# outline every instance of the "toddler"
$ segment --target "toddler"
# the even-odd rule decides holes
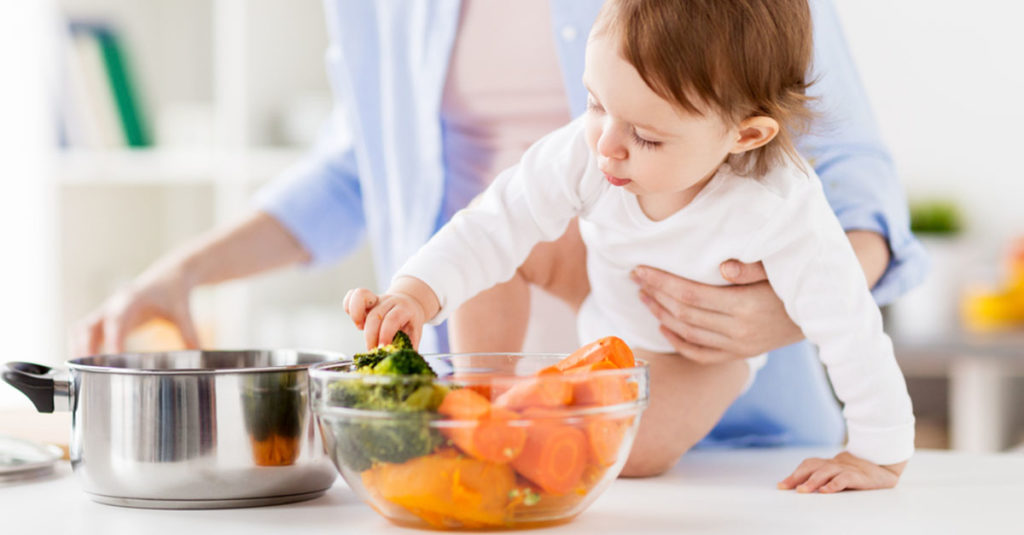
[[[847,450],[831,459],[808,459],[779,484],[780,488],[826,492],[894,486],[913,450],[913,415],[906,387],[860,265],[811,168],[795,151],[791,138],[810,118],[805,94],[811,55],[810,13],[806,0],[609,0],[588,39],[583,80],[590,94],[587,113],[535,143],[515,166],[501,173],[474,205],[462,211],[401,268],[384,296],[360,288],[345,295],[346,312],[365,333],[369,347],[388,342],[401,328],[417,342],[424,322],[439,323],[470,297],[511,277],[537,243],[558,238],[575,216],[586,248],[591,293],[579,306],[578,325],[582,342],[616,334],[651,364],[651,399],[624,475],[652,475],[665,470],[711,429],[730,403],[748,386],[766,357],[702,366],[677,355],[638,296],[630,271],[643,263],[703,283],[725,285],[718,266],[727,259],[763,263],[770,283],[808,339],[816,344],[838,398],[843,402],[848,431]]]

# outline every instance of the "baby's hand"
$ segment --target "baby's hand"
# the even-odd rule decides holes
[[[418,346],[423,324],[426,320],[423,306],[414,297],[401,293],[394,293],[378,296],[369,290],[361,288],[348,291],[344,300],[345,310],[358,328],[364,330],[367,350],[391,343],[397,331],[402,330],[409,336],[414,348]]]
[[[804,460],[791,475],[778,483],[778,488],[784,490],[796,489],[798,493],[811,493],[817,491],[821,493],[833,493],[845,490],[863,490],[891,488],[896,485],[906,462],[892,465],[880,466],[855,456],[847,452],[842,452],[831,459],[812,458]]]

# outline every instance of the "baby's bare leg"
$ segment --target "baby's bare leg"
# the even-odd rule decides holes
[[[574,310],[578,310],[589,291],[589,284],[586,273],[585,248],[580,237],[577,223],[574,219],[564,234],[557,240],[536,245],[530,255],[511,280],[497,285],[467,301],[453,313],[448,325],[452,352],[515,352],[522,350],[530,315],[530,285],[536,285],[569,304]]]
[[[711,430],[731,403],[738,397],[749,376],[749,365],[742,360],[710,365],[699,364],[678,355],[636,351],[636,356],[650,363],[650,404],[642,416],[640,428],[622,475],[626,477],[647,477],[661,474],[673,466],[679,458]]]

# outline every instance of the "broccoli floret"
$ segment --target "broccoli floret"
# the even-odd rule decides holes
[[[359,353],[353,356],[353,363],[357,371],[371,368],[382,360],[388,355],[390,346],[381,346],[376,349],[365,353]]]
[[[448,389],[433,384],[432,379],[436,376],[422,356],[413,349],[407,336],[399,331],[391,344],[354,357],[354,364],[357,374],[403,376],[406,380],[376,384],[372,382],[340,382],[330,386],[331,405],[364,410],[391,412],[387,419],[369,417],[356,419],[337,420],[331,423],[334,429],[336,453],[344,463],[354,470],[361,471],[371,467],[374,462],[398,463],[427,454],[443,442],[444,438],[437,430],[430,428],[431,411],[438,408]]]
[[[416,457],[428,454],[445,441],[437,429],[430,428],[431,411],[436,410],[447,392],[447,388],[432,384],[425,378],[423,382],[416,381],[405,384],[376,385],[363,383],[357,384],[339,384],[332,388],[332,400],[351,403],[349,407],[365,410],[384,411],[390,413],[387,419],[372,416],[338,419],[331,422],[335,429],[337,455],[351,469],[361,471],[370,468],[374,462],[400,463]],[[404,392],[411,392],[403,399],[399,398]]]
[[[354,355],[353,362],[358,371],[366,368],[372,368],[390,355],[403,350],[407,350],[417,354],[415,351],[408,336],[402,331],[398,331],[390,344],[381,346],[374,350],[365,353],[361,353]],[[393,373],[404,375],[406,373],[398,371]]]
[[[372,373],[378,375],[425,376],[436,377],[436,373],[431,369],[425,359],[413,349],[399,349],[390,353],[383,359],[372,367]]]
[[[412,350],[414,349],[410,340],[407,334],[402,331],[398,331],[391,342],[390,347],[395,350],[402,349],[407,349]]]

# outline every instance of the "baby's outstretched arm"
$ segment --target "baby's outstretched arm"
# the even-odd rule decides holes
[[[778,488],[784,490],[795,490],[800,493],[833,493],[845,490],[866,490],[890,488],[895,487],[907,461],[891,465],[878,465],[845,452],[841,452],[831,459],[811,458],[802,462],[793,473],[778,483]]]
[[[378,296],[368,289],[362,288],[350,290],[344,298],[344,308],[357,327],[364,330],[367,349],[371,349],[390,343],[397,332],[401,330],[408,334],[414,347],[418,347],[424,323],[437,315],[440,308],[439,301],[433,291],[428,285],[415,277],[397,277],[385,295]]]

